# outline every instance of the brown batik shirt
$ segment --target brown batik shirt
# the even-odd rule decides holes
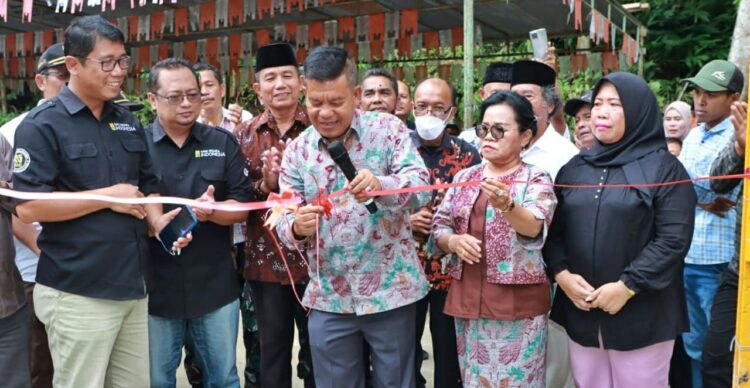
[[[238,139],[242,150],[246,158],[248,171],[251,183],[251,191],[254,201],[266,200],[267,196],[260,188],[263,179],[261,154],[273,147],[278,147],[279,141],[286,142],[294,139],[310,125],[305,108],[299,103],[295,113],[294,124],[281,136],[276,122],[270,111],[266,110],[260,115],[236,127],[234,132]],[[249,213],[246,225],[246,242],[245,246],[246,262],[243,272],[244,279],[284,284],[290,284],[290,277],[271,234],[276,232],[270,231],[263,226],[266,213],[262,211],[254,211]],[[293,250],[288,250],[279,240],[279,245],[289,267],[294,283],[305,283],[308,279],[307,267],[300,254]]]

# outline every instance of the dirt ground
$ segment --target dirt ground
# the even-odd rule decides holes
[[[427,381],[427,387],[434,386],[433,382],[434,372],[434,364],[432,356],[432,350],[431,337],[429,329],[429,318],[422,339],[422,345],[425,351],[429,352],[430,358],[422,363],[422,373]],[[244,379],[242,372],[245,366],[245,356],[244,358],[245,349],[242,340],[242,335],[238,333],[237,358],[237,367],[241,386],[244,386]],[[181,365],[177,373],[177,388],[191,388],[187,381],[184,370]],[[297,340],[295,341],[293,353],[295,359],[292,371],[296,371],[296,356],[299,348]],[[295,376],[293,379],[293,388],[303,388],[303,382]]]

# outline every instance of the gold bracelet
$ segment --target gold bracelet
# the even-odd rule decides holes
[[[636,292],[630,289],[625,285],[625,289],[626,289],[630,296],[631,297],[635,296],[636,294]]]

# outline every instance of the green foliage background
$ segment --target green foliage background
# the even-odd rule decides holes
[[[713,59],[724,59],[728,56],[739,0],[649,0],[650,10],[635,14],[649,30],[645,41],[646,59],[644,63],[644,76],[663,107],[680,96],[683,88],[680,80],[696,73],[702,65]],[[429,76],[436,76],[439,64],[461,64],[460,58],[463,54],[459,46],[454,54],[449,48],[442,48],[441,56],[457,58],[452,60],[434,60],[436,53],[416,52],[410,61],[403,63],[376,63],[359,65],[361,71],[374,67],[410,66],[414,64],[426,64]],[[511,43],[487,43],[474,54],[480,56],[491,56],[480,61],[509,61],[528,57],[531,50],[528,41]],[[559,84],[563,100],[579,95],[592,87],[603,74],[587,71],[572,77],[562,75]],[[39,95],[18,95],[9,92],[6,97],[9,105],[9,114],[0,115],[0,124],[35,105]],[[232,100],[255,114],[261,110],[250,85],[243,85]],[[136,115],[145,123],[153,121],[155,114],[144,95],[128,94],[130,99],[142,102],[146,107]],[[552,40],[559,52],[567,52],[575,47],[575,37]],[[463,107],[466,101],[463,90],[463,81],[453,82],[460,99],[458,120],[462,121]],[[474,70],[474,91],[479,89],[483,77],[478,68]],[[476,92],[471,98],[477,108],[480,101]],[[690,102],[687,94],[680,99]],[[636,72],[638,67],[633,66],[629,71]]]

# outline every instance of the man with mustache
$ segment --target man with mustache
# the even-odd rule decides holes
[[[170,387],[175,385],[175,376],[184,344],[189,341],[206,386],[239,387],[235,358],[239,313],[239,287],[231,259],[231,242],[228,238],[232,225],[245,219],[248,212],[233,212],[199,208],[192,208],[199,222],[191,245],[177,253],[166,251],[156,239],[150,240],[150,258],[147,282],[149,297],[149,316],[148,320],[151,387]],[[164,195],[196,199],[203,202],[229,204],[249,201],[249,183],[243,157],[236,139],[228,132],[197,122],[201,103],[201,93],[191,63],[183,59],[167,58],[154,65],[150,71],[148,97],[158,116],[146,129],[148,150],[160,179],[158,191]],[[176,207],[185,213],[189,209]]]
[[[435,364],[434,383],[436,388],[450,388],[461,387],[461,379],[456,348],[456,335],[453,317],[443,312],[452,277],[443,270],[450,257],[439,254],[431,255],[428,248],[428,239],[432,231],[433,214],[439,205],[442,196],[435,192],[428,204],[412,214],[410,218],[414,238],[417,243],[417,252],[428,280],[431,285],[428,295],[417,303],[417,331],[416,342],[417,350],[421,349],[421,338],[424,331],[427,314],[430,316],[429,327],[431,334]],[[416,131],[411,131],[411,138],[430,173],[430,184],[451,183],[454,176],[465,168],[481,163],[479,152],[469,143],[449,134],[446,129],[447,124],[456,114],[454,91],[446,81],[438,78],[432,78],[421,82],[416,89],[414,97],[414,115],[416,123]],[[422,357],[421,352],[417,352],[416,363],[416,371],[418,382],[424,386],[424,380],[421,374]]]
[[[281,252],[275,247],[273,232],[262,226],[265,221],[263,212],[250,212],[246,224],[246,263],[242,273],[246,281],[243,292],[242,307],[245,344],[252,341],[259,344],[260,367],[259,386],[266,387],[292,388],[292,350],[295,322],[299,335],[300,350],[297,376],[305,381],[305,387],[314,387],[313,373],[307,330],[307,317],[295,298],[295,291],[301,296],[309,280],[304,259],[294,250],[281,245]],[[265,110],[262,114],[238,126],[235,132],[247,161],[253,199],[257,201],[266,199],[270,193],[278,193],[281,160],[287,143],[295,138],[308,127],[310,122],[305,108],[300,102],[300,93],[305,79],[299,72],[295,50],[288,44],[271,44],[258,49],[255,62],[256,80],[253,87]],[[258,353],[255,348],[255,355],[248,354],[248,365],[256,360]],[[253,325],[260,339],[254,339]],[[246,368],[246,382],[251,378]]]
[[[596,143],[591,128],[592,91],[587,91],[579,97],[568,100],[564,106],[564,112],[568,115],[574,118],[575,125],[574,132],[576,144],[580,150],[585,150],[591,148]]]
[[[226,89],[221,72],[213,65],[205,63],[197,63],[193,65],[193,70],[199,74],[200,86],[202,99],[201,111],[198,122],[224,129],[231,132],[235,127],[241,123],[249,120],[253,117],[251,113],[243,109],[238,104],[229,104],[228,108],[225,108],[221,105],[226,94]]]
[[[361,85],[362,94],[360,100],[359,108],[365,111],[373,111],[385,113],[395,114],[398,100],[398,84],[395,78],[391,73],[384,69],[377,68],[368,70],[364,75]]]

